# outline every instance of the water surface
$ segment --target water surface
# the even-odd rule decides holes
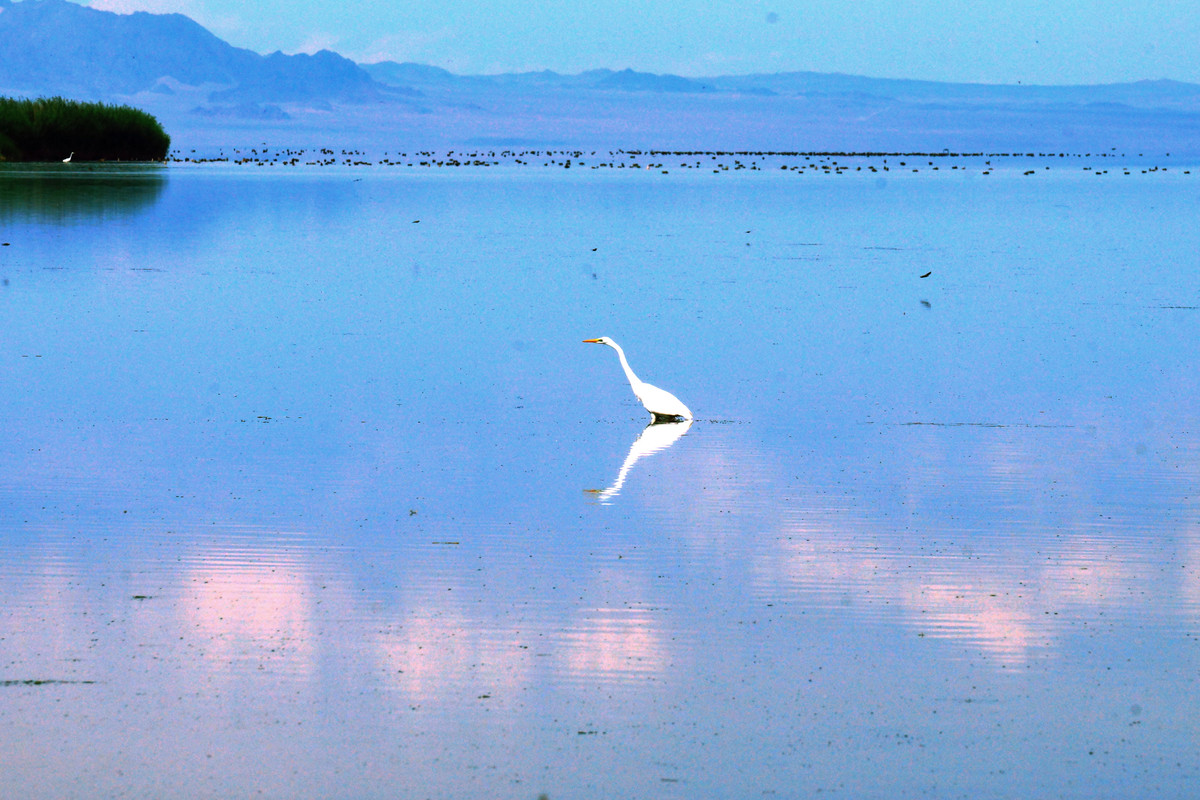
[[[179,167],[0,174],[0,414],[0,758],[8,790],[21,797],[816,797],[1186,797],[1195,785],[1200,568],[1200,288],[1196,281],[1200,176],[1175,172],[1098,175],[1078,169],[921,174],[493,169]],[[649,429],[611,351],[580,343],[605,334],[622,343],[640,377],[677,394],[698,416],[687,430]]]

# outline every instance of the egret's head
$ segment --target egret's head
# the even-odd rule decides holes
[[[587,343],[597,343],[607,345],[612,345],[612,340],[607,337],[601,337],[599,338],[582,340]]]

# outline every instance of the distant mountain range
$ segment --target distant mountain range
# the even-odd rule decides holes
[[[867,98],[922,102],[1103,105],[1200,111],[1200,85],[1167,80],[1146,80],[1133,83],[1079,86],[959,84],[912,80],[874,78],[831,73],[797,72],[695,78],[603,69],[591,70],[573,76],[549,71],[481,76],[458,76],[440,68],[417,64],[388,61],[360,66],[380,83],[431,92],[453,85],[541,88],[546,89],[705,94],[716,93],[757,97],[790,96]]]
[[[398,93],[375,81],[354,63],[331,52],[290,56],[278,52],[265,56],[229,45],[183,14],[156,15],[143,12],[125,15],[95,10],[63,0],[29,0],[19,3],[0,1],[0,90],[24,94],[63,94],[85,99],[107,99],[155,90],[167,78],[186,85],[211,87],[213,101],[232,103],[261,102],[372,102]]]
[[[999,86],[882,79],[806,72],[699,78],[602,69],[572,75],[544,72],[464,77],[433,66],[391,62],[359,65],[329,50],[310,55],[261,54],[229,45],[184,15],[102,12],[63,0],[0,0],[0,94],[23,96],[57,95],[138,105],[163,116],[176,127],[200,129],[227,122],[318,127],[353,118],[366,129],[393,128],[407,136],[450,141],[582,141],[588,137],[637,140],[651,146],[721,135],[732,143],[793,145],[798,139],[867,147],[879,139],[950,144],[984,139],[998,128],[1010,131],[1014,141],[1036,140],[1027,127],[1043,125],[1048,143],[1085,140],[1084,131],[1109,126],[1126,138],[1155,134],[1167,119],[1175,140],[1200,152],[1200,85],[1163,80],[1101,86]]]

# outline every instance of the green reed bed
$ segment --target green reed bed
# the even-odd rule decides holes
[[[0,161],[61,161],[74,152],[73,161],[119,160],[124,161],[147,161],[164,160],[171,140],[158,121],[148,113],[131,107],[69,100],[60,97],[32,99],[0,98]]]

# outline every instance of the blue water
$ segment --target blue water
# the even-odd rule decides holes
[[[0,172],[0,416],[0,766],[13,797],[819,797],[1187,797],[1194,789],[1200,621],[1200,328],[1200,173],[993,168],[931,173],[575,169],[191,166],[20,170]],[[650,430],[611,350],[581,342],[604,334],[623,344],[639,377],[676,393],[697,415],[690,428]]]

